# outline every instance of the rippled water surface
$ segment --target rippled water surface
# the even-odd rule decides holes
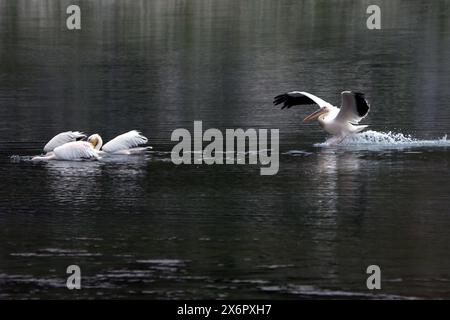
[[[65,9],[70,1],[0,1],[0,298],[268,298],[376,298],[397,299],[420,298],[450,298],[450,141],[446,136],[450,131],[450,49],[449,2],[377,1],[382,9],[382,30],[370,31],[365,28],[367,1],[348,1],[79,1],[82,12],[82,30],[73,32],[65,30]],[[203,120],[203,128],[276,128],[280,130],[280,169],[276,176],[260,176],[260,165],[173,165],[170,156],[172,131],[177,128],[193,129],[193,120]],[[364,91],[373,109],[363,123],[370,124],[369,130],[345,140],[340,146],[329,146],[319,125],[300,122],[314,107],[299,107],[281,111],[271,105],[274,95],[293,89],[309,91],[337,105],[342,89]],[[144,155],[129,157],[118,156],[97,161],[35,163],[28,160],[57,132],[72,130],[101,134],[106,140],[131,129],[138,129],[148,136],[153,150]],[[382,289],[374,292],[366,288],[366,268],[373,263],[382,269]],[[82,271],[82,290],[66,290],[66,266],[78,264]]]

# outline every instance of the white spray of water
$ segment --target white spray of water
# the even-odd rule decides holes
[[[351,135],[345,138],[337,147],[364,148],[372,148],[379,149],[392,148],[396,149],[416,147],[450,147],[450,140],[447,140],[447,134],[441,138],[432,140],[423,140],[417,139],[409,135],[405,135],[401,133],[387,132],[388,133],[369,130],[361,133]],[[328,139],[326,142],[314,144],[317,147],[328,147],[332,145]]]

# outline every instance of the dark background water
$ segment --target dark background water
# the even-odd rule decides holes
[[[82,31],[66,31],[66,7],[74,1],[0,1],[0,298],[296,298],[315,297],[450,298],[450,184],[448,180],[450,149],[436,140],[450,132],[450,1],[383,1],[75,1],[81,6]],[[259,176],[259,166],[175,166],[170,162],[171,132],[180,127],[192,130],[193,120],[202,120],[204,128],[280,128],[280,172],[274,176]],[[293,89],[309,91],[337,105],[342,89],[363,90],[373,107],[365,122],[376,132],[398,132],[429,141],[420,146],[397,147],[388,142],[374,148],[322,148],[313,145],[327,138],[317,124],[303,125],[301,120],[312,107],[279,110],[270,104],[274,95]],[[75,130],[101,134],[106,140],[130,129],[138,129],[148,136],[155,151],[146,156],[107,162],[49,163],[11,162],[10,155],[37,155],[46,141],[60,131]],[[369,264],[378,264],[382,271],[382,290],[375,292],[366,289],[366,269]],[[81,266],[83,289],[75,292],[65,289],[67,265]],[[366,29],[367,5],[378,4],[382,11],[382,31]]]

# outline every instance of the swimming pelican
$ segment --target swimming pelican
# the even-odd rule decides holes
[[[99,134],[94,134],[88,137],[87,141],[91,143],[95,150],[102,154],[119,154],[126,155],[142,153],[151,148],[152,147],[139,147],[139,146],[148,142],[148,139],[135,130],[132,130],[128,132],[120,135],[111,140],[104,145],[103,144],[103,140]]]
[[[61,133],[56,136],[49,141],[44,148],[47,153],[43,156],[37,156],[32,158],[32,160],[68,160],[99,159],[104,155],[109,154],[120,154],[125,155],[142,153],[152,147],[137,147],[146,143],[148,139],[135,130],[133,130],[116,137],[102,147],[103,142],[99,134],[95,134],[90,136],[87,141],[82,141],[78,140],[87,137],[83,133],[70,131]]]
[[[307,92],[292,91],[276,96],[273,102],[276,105],[283,104],[280,109],[289,108],[295,105],[306,105],[317,104],[320,109],[316,111],[304,118],[304,122],[317,119],[322,128],[333,136],[332,143],[335,144],[342,142],[348,134],[361,132],[369,125],[357,125],[369,113],[370,107],[363,93],[348,91],[341,92],[341,108],[336,107],[316,96]]]

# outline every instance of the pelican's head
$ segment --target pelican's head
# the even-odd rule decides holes
[[[304,118],[303,122],[311,121],[316,119],[320,119],[323,120],[331,110],[328,106],[325,106],[323,107]]]
[[[89,136],[87,140],[90,144],[91,143],[94,148],[94,149],[99,150],[101,149],[103,142],[101,136],[98,134],[94,134],[90,136]]]

